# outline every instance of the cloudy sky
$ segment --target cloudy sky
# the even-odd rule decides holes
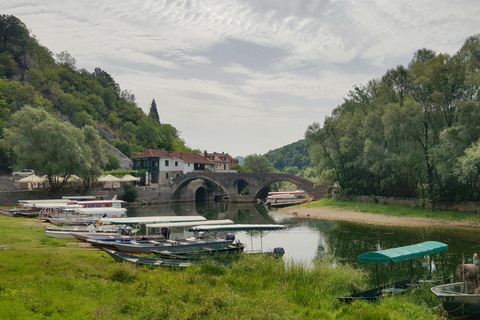
[[[161,122],[174,125],[189,147],[241,156],[264,153],[302,139],[307,127],[314,122],[322,122],[354,86],[382,76],[386,71],[400,64],[407,65],[415,51],[424,47],[440,53],[455,54],[467,37],[479,32],[480,5],[478,1],[422,0],[403,1],[399,0],[237,0],[81,0],[0,0],[0,13],[14,15],[23,21],[40,42],[56,54],[66,50],[77,60],[77,68],[92,72],[97,66],[112,75],[121,88],[135,94],[138,106],[148,113],[152,99],[156,100]]]

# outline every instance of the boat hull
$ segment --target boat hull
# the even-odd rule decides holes
[[[480,315],[480,288],[476,285],[470,282],[459,282],[432,287],[431,290],[437,297],[445,311],[451,316],[465,316]]]
[[[210,240],[170,240],[156,241],[142,242],[120,243],[114,243],[116,251],[127,253],[139,253],[150,254],[152,250],[167,250],[171,252],[175,252],[179,251],[188,252],[201,250],[203,248],[210,248],[214,249],[223,248],[228,245],[232,244],[233,240],[215,239]]]
[[[54,231],[46,230],[45,233],[47,236],[55,238],[68,239],[74,239],[74,237],[69,233],[71,232],[65,231]]]

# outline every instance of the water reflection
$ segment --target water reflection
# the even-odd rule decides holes
[[[263,205],[245,204],[239,204],[224,202],[209,204],[198,204],[190,202],[140,207],[128,210],[128,216],[175,215],[201,215],[210,220],[223,219],[230,219],[237,223],[268,224],[284,224],[288,227],[284,230],[265,233],[254,233],[236,232],[236,238],[247,245],[247,250],[271,250],[276,247],[284,247],[285,253],[284,260],[291,260],[308,265],[315,259],[324,254],[332,254],[341,262],[351,264],[364,269],[371,274],[375,274],[375,265],[357,264],[357,257],[366,252],[408,245],[426,241],[439,241],[445,243],[450,247],[446,253],[433,255],[431,261],[428,257],[412,260],[414,276],[428,275],[432,271],[442,272],[444,266],[446,274],[452,274],[456,266],[464,260],[470,263],[474,252],[480,253],[480,236],[478,232],[470,230],[438,229],[434,228],[411,228],[380,226],[308,219],[301,219],[296,217],[284,215],[277,211],[268,211]],[[410,262],[406,261],[390,265],[379,265],[378,271],[382,281],[401,279],[410,276]]]

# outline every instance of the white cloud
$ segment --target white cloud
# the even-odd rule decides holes
[[[1,13],[13,14],[22,20],[41,43],[55,53],[67,50],[77,61],[77,67],[91,71],[98,66],[112,75],[122,88],[133,91],[140,107],[148,113],[151,100],[155,97],[162,122],[173,124],[190,147],[227,152],[233,155],[261,154],[302,138],[307,126],[315,121],[320,122],[339,104],[353,86],[381,76],[387,70],[399,64],[407,64],[416,50],[426,47],[437,52],[455,53],[467,37],[478,32],[478,19],[480,8],[474,0],[455,2],[445,0],[409,1],[384,0],[340,1],[314,0],[299,1],[279,0],[233,0],[120,1],[98,0],[37,0],[33,2],[16,2],[0,0]]]

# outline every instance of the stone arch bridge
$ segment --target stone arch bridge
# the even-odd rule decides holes
[[[231,202],[254,202],[262,191],[271,184],[276,182],[287,181],[295,184],[298,188],[303,190],[308,194],[316,199],[324,198],[331,186],[315,186],[311,181],[291,174],[273,173],[240,173],[224,172],[220,173],[216,172],[195,172],[186,174],[173,180],[171,201],[182,201],[190,200],[185,198],[185,190],[191,182],[200,179],[212,182],[218,185],[225,191],[226,195]],[[249,188],[249,195],[244,195],[239,194],[239,184],[246,184]]]

